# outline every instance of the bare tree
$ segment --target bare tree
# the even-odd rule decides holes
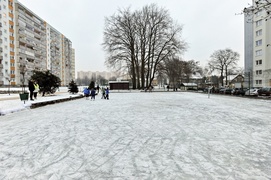
[[[154,78],[163,67],[164,62],[168,57],[181,52],[185,50],[186,44],[181,40],[180,35],[182,28],[181,26],[174,24],[168,13],[168,11],[162,8],[158,8],[154,3],[150,5],[142,8],[144,9],[133,12],[131,12],[129,8],[124,10],[119,10],[117,15],[114,15],[109,18],[106,18],[104,36],[104,41],[103,45],[105,50],[107,51],[109,55],[106,62],[107,65],[121,71],[128,70],[129,73],[132,80],[133,88],[139,88],[145,85],[150,86]]]
[[[211,60],[209,60],[208,64],[211,71],[215,71],[216,70],[220,72],[220,77],[221,85],[224,86],[224,82],[223,81],[225,75],[226,79],[226,83],[227,81],[228,70],[233,67],[236,66],[240,56],[239,53],[235,52],[232,50],[228,48],[224,49],[226,50],[218,50],[216,51],[210,56]]]
[[[123,67],[125,67],[131,70],[130,73],[132,80],[134,89],[136,84],[135,61],[135,29],[134,16],[130,9],[118,10],[119,15],[114,15],[109,18],[106,18],[105,22],[104,41],[103,45],[105,49],[109,54],[109,56],[106,62],[109,67],[113,67],[119,71],[121,71]]]
[[[267,20],[271,19],[271,0],[255,0],[252,6],[244,8],[243,10],[243,14],[245,14],[245,16],[251,17],[255,14],[257,14],[261,12],[262,13],[261,17],[267,21]],[[253,19],[250,19],[251,22],[253,22]]]

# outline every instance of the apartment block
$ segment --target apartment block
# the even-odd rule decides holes
[[[271,19],[266,19],[267,15],[266,9],[260,9],[251,16],[250,22],[245,21],[245,23],[251,23],[251,25],[245,25],[245,71],[250,73],[252,77],[252,87],[258,87],[258,88],[262,87],[271,86]],[[253,6],[255,7],[257,1],[253,0]],[[248,29],[252,27],[252,30]],[[252,44],[252,47],[249,45]]]
[[[101,71],[103,72],[97,71],[94,72],[90,71],[78,71],[77,74],[77,78],[80,79],[86,79],[84,78],[92,79],[96,79],[100,76],[108,80],[113,77],[119,78],[118,77],[120,76],[116,73],[112,72]]]
[[[18,1],[16,0],[0,0],[1,13],[0,52],[1,52],[0,61],[0,85],[9,85],[9,83],[14,86],[19,86],[23,84],[27,84],[28,79],[32,76],[33,70],[44,71],[48,70],[52,73],[60,78],[63,86],[68,84],[72,79],[75,79],[75,61],[74,50],[72,47],[72,42],[48,23]]]

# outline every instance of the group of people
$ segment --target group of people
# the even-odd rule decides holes
[[[93,88],[90,90],[89,88],[85,88],[83,92],[85,97],[86,97],[87,101],[88,100],[90,95],[91,99],[91,100],[95,100],[95,96],[99,93],[99,88],[96,88],[98,89],[98,93],[96,93],[96,89],[95,88]],[[108,86],[105,90],[105,88],[101,88],[102,95],[101,99],[108,99],[109,101],[109,91]]]
[[[37,95],[39,91],[39,84],[36,82],[38,81],[30,80],[28,84],[28,86],[30,94],[30,100],[33,101],[34,101],[33,97],[33,95],[35,99],[37,99]]]

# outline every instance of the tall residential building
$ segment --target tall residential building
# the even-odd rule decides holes
[[[32,74],[33,70],[37,70],[42,71],[49,70],[61,79],[62,85],[66,85],[73,79],[75,79],[75,70],[74,63],[75,59],[71,41],[53,27],[22,4],[16,0],[1,0],[0,3],[1,18],[0,31],[0,50],[1,54],[0,59],[0,85],[22,85],[23,74],[25,80],[24,84],[27,84],[27,81]]]
[[[258,13],[253,13],[250,23],[252,24],[250,28],[249,25],[245,25],[245,36],[245,72],[251,72],[253,81],[252,82],[252,87],[260,87],[271,86],[271,19],[266,20],[264,17],[266,17],[267,13],[265,9],[261,9],[256,12]],[[256,2],[257,1],[253,0],[253,4],[252,8],[256,6]],[[253,47],[249,47],[251,42],[253,42]],[[252,28],[252,34],[248,29]],[[252,63],[252,68],[250,67]],[[251,61],[252,58],[252,62]]]
[[[253,23],[251,23],[252,16],[251,15],[249,16],[245,16],[244,22],[245,20],[244,33],[245,36],[244,41],[245,59],[244,63],[245,77],[244,75],[246,85],[244,86],[247,87],[254,87],[252,86],[253,84],[253,47],[254,43],[253,42],[253,33],[254,35],[253,28]]]

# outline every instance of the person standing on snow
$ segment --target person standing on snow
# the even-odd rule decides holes
[[[109,91],[108,86],[105,91],[105,99],[109,100]]]
[[[102,96],[101,99],[105,99],[105,91],[104,87],[102,87],[101,92],[102,92]]]
[[[33,86],[34,84],[34,98],[37,99],[37,94],[39,91],[39,85],[35,80]]]
[[[29,80],[28,86],[30,93],[30,100],[33,101],[34,101],[33,96],[33,94],[35,89],[32,78],[31,80]]]
[[[95,100],[96,91],[95,88],[92,88],[91,91],[91,101],[92,99]]]
[[[86,100],[90,99],[89,98],[90,92],[88,88],[85,88],[83,92],[85,97],[86,97]]]

